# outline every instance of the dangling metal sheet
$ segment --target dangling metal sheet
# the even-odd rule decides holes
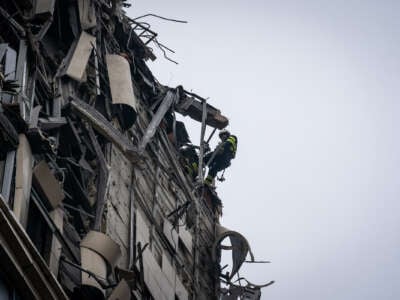
[[[103,233],[96,231],[90,231],[81,242],[81,247],[85,247],[94,251],[103,257],[110,267],[114,267],[121,255],[120,246],[108,236]]]
[[[129,62],[122,56],[112,54],[114,55],[107,55],[106,60],[107,66],[113,105],[122,112],[123,122],[123,128],[127,129],[131,127],[135,121],[137,116],[137,99],[135,95],[133,90],[132,81]]]
[[[96,41],[95,37],[89,34],[84,31],[82,31],[78,41],[72,53],[72,56],[67,64],[67,66],[64,74],[78,81],[83,81],[84,73],[94,46]]]
[[[13,211],[15,215],[23,227],[25,228],[27,223],[29,202],[31,190],[32,178],[33,157],[30,145],[25,135],[20,133],[19,138],[19,145],[17,150],[16,161],[15,191],[14,196],[14,204]]]
[[[82,269],[89,271],[94,274],[98,278],[95,278],[86,272],[82,272],[81,277],[82,275],[82,285],[86,285],[96,287],[104,296],[105,292],[100,284],[96,279],[100,279],[104,280],[107,276],[107,266],[106,262],[102,256],[96,252],[90,249],[81,246],[81,265]]]
[[[217,253],[221,250],[232,250],[232,268],[229,276],[230,280],[238,271],[246,258],[247,254],[250,254],[252,261],[255,261],[248,242],[244,236],[237,232],[226,228],[217,224],[216,227],[217,232],[216,236],[216,240],[213,247],[213,252],[214,258],[216,261]],[[221,245],[222,241],[228,236],[232,244],[229,247]]]

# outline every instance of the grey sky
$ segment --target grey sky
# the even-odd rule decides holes
[[[256,284],[275,279],[277,284],[263,290],[263,299],[280,300],[335,300],[400,299],[400,201],[400,146],[398,138],[400,103],[398,99],[400,92],[400,1],[322,1],[187,1],[136,0],[129,11],[131,17],[151,12],[165,16],[189,20],[186,25],[147,19],[159,36],[159,40],[177,51],[171,57],[179,62],[178,67],[164,59],[159,51],[157,62],[148,64],[160,82],[173,86],[180,84],[207,98],[230,118],[230,128],[238,137],[238,154],[226,176],[227,180],[219,184],[217,190],[224,203],[223,225],[241,232],[247,237],[257,258],[273,261],[271,265],[251,265],[243,267],[240,273]],[[193,142],[198,143],[198,123],[191,124]]]

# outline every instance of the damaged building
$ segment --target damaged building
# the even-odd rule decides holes
[[[147,25],[129,18],[122,9],[129,4],[120,0],[0,0],[0,299],[259,299],[261,287],[246,281],[244,286],[232,280],[246,259],[255,262],[247,240],[241,234],[222,227],[219,221],[222,205],[215,188],[203,184],[205,165],[202,158],[205,150],[205,128],[222,129],[228,125],[228,118],[203,98],[187,91],[181,86],[173,88],[160,84],[146,65],[146,61],[157,59],[149,46],[157,36]],[[176,120],[177,113],[198,121],[203,127],[199,145],[191,148],[200,157],[195,175],[189,166],[193,163],[182,147],[194,144],[181,121]],[[220,266],[222,251],[232,251],[232,266],[230,270]],[[229,239],[230,245],[222,244]]]

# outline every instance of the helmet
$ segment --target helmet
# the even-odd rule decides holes
[[[229,131],[226,129],[224,129],[219,132],[219,136],[220,138],[225,135],[231,136],[229,135],[231,135]]]

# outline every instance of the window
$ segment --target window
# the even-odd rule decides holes
[[[46,222],[46,221],[40,211],[36,205],[31,199],[29,207],[28,218],[27,232],[30,238],[37,249],[47,263],[49,263],[51,248],[52,237],[52,233]]]
[[[22,300],[22,299],[17,293],[17,292],[10,282],[7,282],[6,279],[7,278],[4,274],[0,272],[0,299],[9,300]]]

